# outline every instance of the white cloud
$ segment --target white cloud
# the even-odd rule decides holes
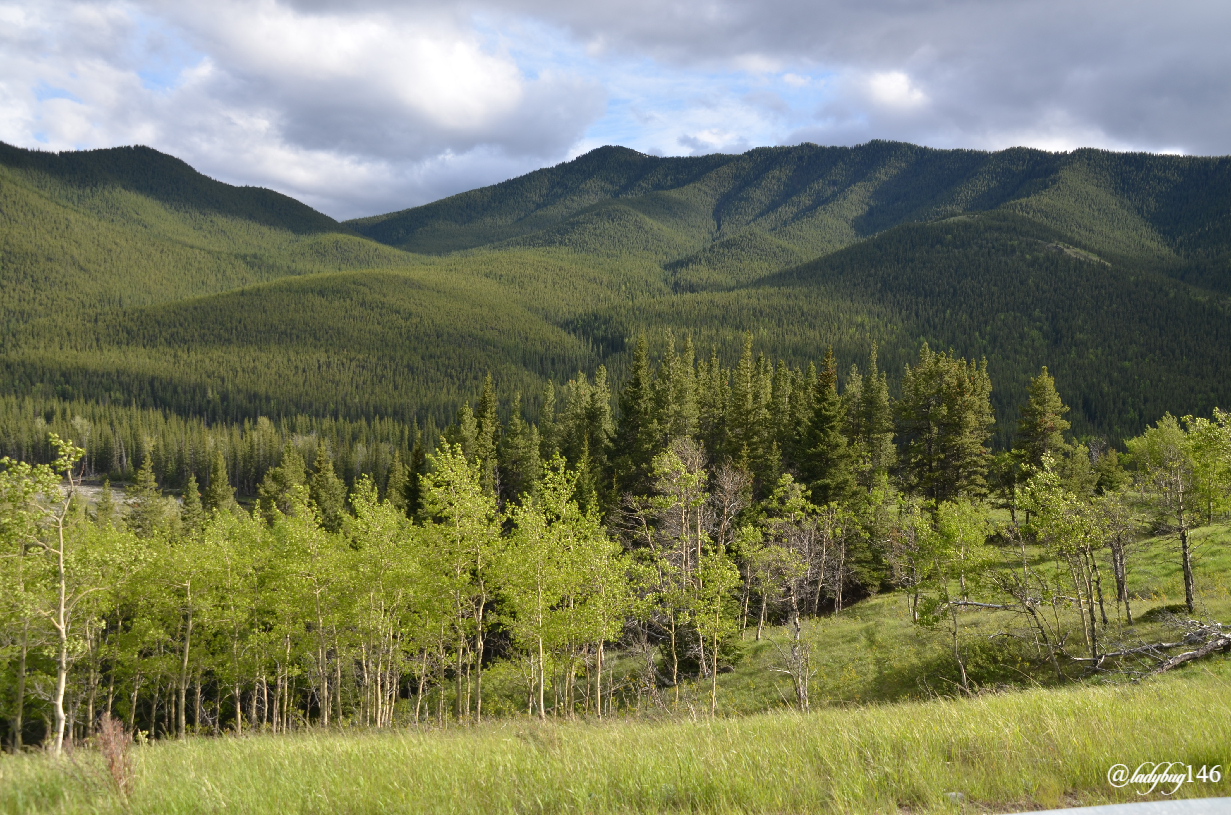
[[[926,102],[927,98],[923,91],[913,84],[909,76],[901,71],[872,73],[866,80],[867,89],[873,101],[884,106],[901,109],[914,108]]]
[[[1094,146],[1207,154],[1231,154],[1230,5],[1202,0],[1123,0],[1112,15],[1099,0],[1019,0],[1015,2],[864,0],[626,0],[584,4],[569,0],[70,0],[0,0],[0,140],[55,150],[147,142],[223,180],[272,186],[341,217],[409,206],[565,159],[600,143],[622,143],[645,152],[700,152],[803,140],[850,144],[874,138],[894,138],[941,147],[996,148],[1018,144],[1054,149]]]

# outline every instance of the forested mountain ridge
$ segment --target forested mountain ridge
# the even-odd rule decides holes
[[[647,332],[653,355],[666,346],[666,330],[693,337],[700,357],[713,345],[729,366],[751,333],[759,352],[801,370],[832,346],[842,373],[877,341],[892,389],[923,341],[990,362],[998,444],[1008,445],[1027,381],[1047,364],[1072,406],[1076,432],[1124,439],[1164,412],[1204,414],[1231,401],[1227,291],[1231,291],[1231,159],[1079,151],[1063,154],[1021,148],[991,153],[875,142],[855,147],[760,148],[744,154],[661,159],[618,147],[601,148],[567,163],[417,208],[340,224],[279,193],[212,182],[177,159],[141,147],[54,155],[0,145],[0,389],[10,394],[125,402],[218,420],[305,415],[448,423],[491,371],[504,412],[518,391],[532,419],[544,384],[607,367],[615,384],[625,375],[632,336]]]
[[[1178,275],[1199,277],[1202,285],[1227,288],[1231,255],[1231,159],[1112,153],[1089,149],[1060,154],[1022,148],[1000,151],[940,150],[880,141],[852,148],[811,146],[759,148],[737,156],[660,158],[617,147],[600,148],[570,162],[413,209],[348,222],[358,233],[416,252],[444,252],[517,240],[589,249],[583,236],[599,232],[612,218],[629,221],[635,213],[648,222],[633,226],[633,233],[654,229],[672,234],[675,246],[646,247],[675,268],[726,265],[750,243],[776,255],[777,268],[832,251],[901,223],[920,222],[997,209],[1012,211],[1065,234],[1084,248],[1113,260],[1162,267]]]
[[[88,309],[162,302],[233,289],[283,276],[338,269],[379,267],[407,263],[405,254],[364,240],[332,219],[287,196],[266,189],[233,187],[203,176],[179,160],[147,148],[124,148],[57,154],[29,151],[0,144],[0,302],[6,334],[17,326],[50,314],[62,314],[66,305]]]

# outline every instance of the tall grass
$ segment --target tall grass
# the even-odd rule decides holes
[[[1105,778],[1110,765],[1160,761],[1223,766],[1223,782],[1181,786],[1178,797],[1231,795],[1231,682],[1221,665],[1137,685],[1024,691],[976,698],[824,710],[806,715],[782,713],[702,721],[623,721],[606,724],[508,721],[466,729],[353,734],[333,733],[161,743],[139,749],[128,804],[133,813],[285,813],[842,812],[942,812],[959,810],[996,811],[1138,799],[1133,789],[1113,789]],[[0,759],[0,812],[124,812],[121,801],[91,768],[98,759],[81,751],[64,770],[42,755]]]

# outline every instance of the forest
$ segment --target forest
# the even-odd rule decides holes
[[[1067,385],[1074,433],[1119,444],[1162,415],[1206,415],[1231,401],[1226,378],[1231,260],[1227,159],[1081,151],[944,151],[887,141],[852,147],[761,148],[741,155],[662,159],[608,146],[569,162],[410,210],[342,223],[268,190],[232,187],[206,178],[176,159],[142,147],[57,154],[0,148],[0,396],[155,410],[216,425],[296,418],[446,426],[491,372],[504,419],[516,394],[536,414],[544,388],[605,367],[612,384],[624,381],[640,333],[662,354],[670,332],[734,365],[749,332],[767,357],[804,369],[832,347],[840,372],[864,361],[873,340],[893,390],[923,343],[990,364],[996,450],[1008,449],[1029,381],[1044,364]]]
[[[1031,380],[1011,449],[994,453],[989,365],[922,347],[893,399],[874,345],[866,362],[840,378],[833,353],[804,370],[769,362],[748,337],[734,367],[696,357],[690,336],[655,359],[644,336],[637,340],[625,381],[614,393],[603,369],[543,394],[533,421],[515,404],[502,420],[492,378],[434,439],[405,425],[268,420],[222,429],[138,409],[76,414],[71,403],[50,404],[16,433],[33,402],[6,403],[5,432],[24,441],[0,472],[4,552],[4,709],[12,748],[41,741],[54,751],[87,737],[103,715],[148,738],[344,726],[447,725],[518,715],[536,718],[611,717],[691,706],[719,715],[719,676],[741,669],[747,646],[779,632],[772,661],[755,667],[790,679],[789,706],[808,711],[824,640],[805,634],[809,625],[880,595],[901,597],[895,613],[948,649],[930,673],[960,695],[1003,681],[1066,685],[1094,676],[1142,676],[1211,655],[1229,643],[1197,586],[1222,584],[1193,557],[1195,535],[1231,510],[1231,415],[1161,417],[1118,451],[1104,440],[1075,441],[1054,379],[1045,367]],[[1159,533],[1174,538],[1188,624],[1173,640],[1130,644],[1134,624],[1143,542]],[[988,647],[974,631],[986,614],[1006,615],[1011,635]],[[133,483],[121,494],[108,479],[134,467]]]

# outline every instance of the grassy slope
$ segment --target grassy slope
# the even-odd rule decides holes
[[[137,750],[135,783],[127,810],[115,799],[96,754],[78,751],[65,773],[41,755],[0,756],[0,813],[375,812],[959,812],[946,793],[961,792],[977,811],[1018,811],[1039,807],[1142,800],[1132,788],[1116,790],[1105,781],[1109,766],[1163,760],[1223,767],[1222,782],[1184,784],[1176,797],[1231,796],[1231,751],[1225,738],[1231,723],[1231,659],[1219,656],[1137,684],[1084,681],[1056,687],[1038,654],[983,647],[991,635],[1020,625],[1010,614],[968,613],[961,638],[974,679],[987,691],[1012,683],[1019,689],[981,694],[973,699],[936,697],[952,693],[953,667],[944,633],[910,625],[900,596],[888,595],[869,599],[810,628],[817,672],[812,684],[815,712],[803,715],[786,710],[788,689],[770,673],[779,662],[772,644],[782,630],[758,644],[746,635],[744,662],[721,678],[719,708],[729,716],[711,721],[688,713],[705,707],[702,688],[685,688],[679,708],[601,723],[504,719],[458,730],[407,729],[159,743]],[[1174,541],[1162,538],[1143,542],[1129,573],[1137,626],[1110,626],[1125,643],[1167,635],[1167,607],[1183,595]],[[1194,538],[1200,616],[1219,619],[1231,617],[1231,526],[1199,529]],[[501,675],[491,674],[491,707],[500,707]]]
[[[946,793],[960,792],[980,811],[1018,811],[1032,807],[1141,800],[1132,789],[1114,790],[1105,781],[1109,766],[1164,759],[1200,766],[1231,763],[1225,734],[1231,723],[1227,671],[1153,681],[1140,686],[1023,692],[964,701],[944,701],[699,722],[623,723],[609,725],[504,723],[460,731],[314,735],[160,744],[138,750],[135,783],[127,809],[106,788],[101,769],[91,756],[78,758],[76,774],[59,774],[44,756],[0,757],[0,810],[8,812],[261,813],[488,813],[637,812],[772,813],[959,812]],[[1226,773],[1220,783],[1183,784],[1176,797],[1209,797],[1231,793]],[[1202,717],[1187,712],[1195,697],[1202,697]]]

